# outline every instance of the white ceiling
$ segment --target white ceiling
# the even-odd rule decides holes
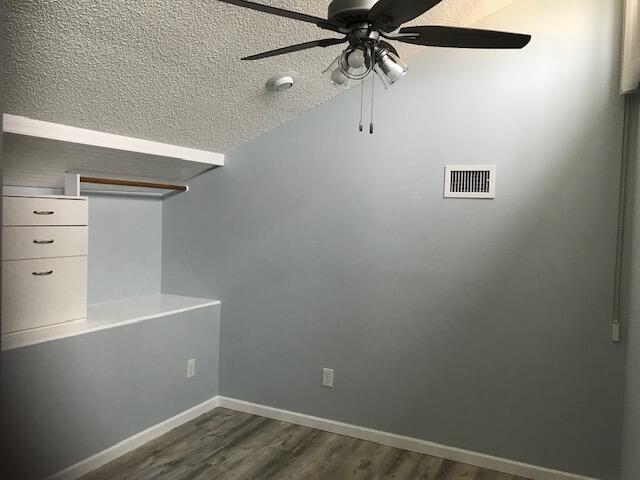
[[[7,83],[6,112],[69,125],[224,153],[274,127],[327,100],[339,92],[326,83],[320,72],[339,54],[340,46],[306,51],[253,62],[243,62],[238,59],[248,54],[333,35],[312,25],[248,10],[211,0],[102,0],[7,0]],[[505,6],[514,0],[446,0],[413,24],[469,25]],[[326,18],[327,1],[295,0],[261,0],[261,2]],[[269,76],[284,71],[296,71],[297,85],[290,91],[274,94],[267,92],[264,85]],[[415,53],[419,47],[402,45],[400,52],[404,58]]]

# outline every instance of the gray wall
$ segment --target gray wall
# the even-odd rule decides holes
[[[25,479],[38,479],[82,460],[124,439],[190,408],[218,394],[219,306],[213,306],[158,319],[9,351],[2,354],[2,432],[6,457],[3,469],[12,463],[19,472],[6,478]],[[196,358],[196,376],[190,379],[185,378],[188,358]]]
[[[377,94],[375,135],[358,134],[359,91],[350,91],[228,154],[225,167],[193,179],[190,193],[166,200],[163,212],[163,291],[222,299],[225,308],[222,325],[221,392],[227,396],[334,419],[545,466],[612,480],[618,478],[623,380],[624,349],[610,340],[623,103],[617,92],[621,2],[594,0],[522,0],[482,23],[486,27],[534,33],[534,42],[523,52],[486,52],[427,49],[409,60],[411,72],[395,89]],[[497,198],[493,201],[443,200],[443,168],[447,164],[497,164]],[[320,387],[321,367],[335,368],[335,389]]]
[[[162,200],[139,197],[126,197],[91,194],[89,200],[90,219],[89,238],[88,291],[88,300],[90,304],[159,293],[161,287]]]
[[[632,117],[633,121],[631,128],[632,136],[629,162],[627,201],[627,215],[625,244],[626,248],[625,265],[626,269],[625,275],[624,330],[627,341],[627,352],[625,405],[623,431],[622,480],[636,480],[640,471],[640,405],[640,244],[640,127],[638,101],[637,96],[633,102]]]

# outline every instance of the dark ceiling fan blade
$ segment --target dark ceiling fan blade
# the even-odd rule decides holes
[[[453,27],[433,26],[403,27],[399,32],[399,36],[393,39],[402,42],[426,46],[463,48],[494,49],[522,49],[531,41],[531,35],[485,30]],[[407,37],[406,34],[415,34],[415,37]]]
[[[347,38],[346,37],[341,39],[329,39],[317,40],[281,48],[246,57],[241,60],[255,60],[289,53],[306,49],[317,47],[326,47],[346,42]]]
[[[238,6],[279,16],[293,19],[314,24],[321,28],[336,31],[341,31],[340,26],[332,24],[332,23],[325,19],[301,13],[278,8],[244,0],[218,0],[224,3],[232,4]]]
[[[384,31],[391,31],[403,24],[421,15],[431,9],[443,0],[379,0],[371,9],[368,16],[371,22],[382,27],[386,27]]]

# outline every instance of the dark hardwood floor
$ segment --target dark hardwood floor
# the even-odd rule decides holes
[[[144,479],[191,480],[392,480],[526,480],[521,478],[450,461],[384,446],[369,442],[234,411],[218,408],[174,430],[85,476],[81,480],[140,480]]]

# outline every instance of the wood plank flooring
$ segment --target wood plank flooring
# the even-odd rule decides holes
[[[433,457],[384,446],[369,442],[239,412],[218,408],[179,427],[91,473],[84,476],[81,480],[268,480],[509,480],[526,480],[521,478]]]

